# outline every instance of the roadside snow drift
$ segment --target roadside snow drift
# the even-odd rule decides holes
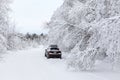
[[[75,71],[69,70],[68,70],[65,64],[65,59],[46,59],[46,57],[44,57],[44,51],[45,47],[43,46],[41,46],[38,48],[31,49],[19,51],[13,51],[7,52],[10,54],[6,54],[2,56],[4,57],[3,59],[0,63],[0,80],[119,80],[120,78],[120,73],[118,72],[113,72],[104,70],[105,67],[104,66],[101,70],[100,68],[99,65],[95,67],[97,68],[93,71],[73,72]]]

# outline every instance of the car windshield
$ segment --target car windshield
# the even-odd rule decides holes
[[[60,50],[57,48],[51,48],[51,50]]]
[[[56,45],[50,45],[50,47],[55,48],[59,47]]]

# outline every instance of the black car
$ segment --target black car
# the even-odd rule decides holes
[[[58,47],[57,45],[51,45],[46,49],[45,50],[45,57],[50,58],[62,58],[62,56],[61,52]]]

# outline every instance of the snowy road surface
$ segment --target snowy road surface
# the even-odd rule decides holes
[[[119,73],[113,72],[115,73],[109,72],[96,71],[94,72],[76,72],[68,71],[66,68],[64,59],[60,60],[61,59],[46,59],[44,56],[44,49],[46,49],[42,46],[38,47],[40,48],[29,49],[27,50],[17,51],[9,52],[9,54],[5,54],[3,59],[0,63],[0,80],[120,80],[120,73]]]

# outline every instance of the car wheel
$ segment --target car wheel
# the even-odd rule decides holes
[[[50,58],[48,54],[47,57],[48,60]]]
[[[61,55],[59,58],[62,59]]]
[[[46,58],[46,53],[45,56]]]

